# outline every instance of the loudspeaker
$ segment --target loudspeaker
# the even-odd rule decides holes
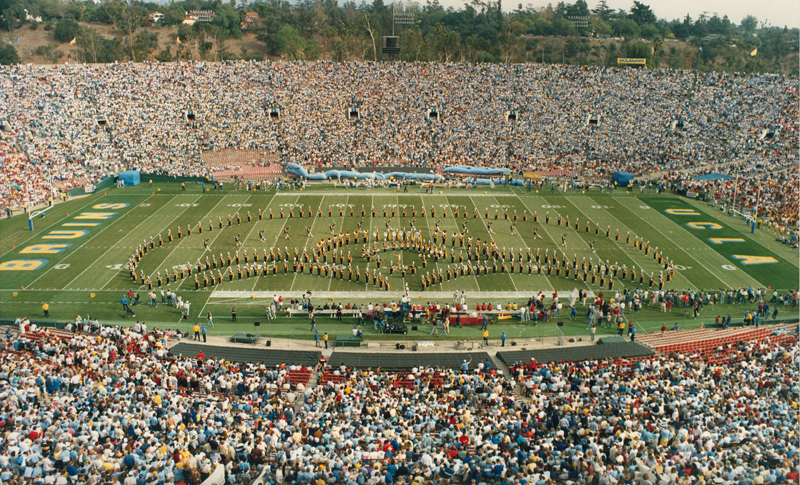
[[[384,36],[382,44],[382,52],[385,54],[397,54],[400,50],[400,41],[399,36]]]
[[[418,326],[414,325],[413,327],[412,325],[412,331],[416,331],[418,330]]]
[[[416,352],[417,350],[417,346],[415,343],[412,347],[412,351]]]
[[[271,347],[271,340],[268,339],[266,342],[266,347]]]
[[[255,327],[259,327],[260,325],[260,321],[255,321],[254,324]]]
[[[196,119],[195,114],[191,111],[190,110],[187,114],[187,118],[189,121],[193,121]]]
[[[405,349],[405,345],[404,344],[400,344],[399,347],[402,351],[403,350]]]
[[[396,349],[399,350],[400,350],[401,346],[400,347],[400,343],[396,343]]]
[[[562,321],[558,321],[557,324],[558,327],[562,327],[564,326],[564,322]]]

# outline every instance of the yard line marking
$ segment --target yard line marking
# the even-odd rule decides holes
[[[429,231],[429,240],[432,240],[433,231],[431,230],[430,225],[429,219],[431,218],[429,212],[424,218]],[[439,267],[439,263],[435,261],[434,265],[435,264],[437,269],[437,273],[438,273]],[[422,204],[422,208],[424,211],[425,200],[424,202],[424,198]],[[439,283],[440,288],[442,288],[443,284]],[[438,277],[437,276],[436,281],[438,281]]]
[[[405,231],[405,226],[401,216],[402,212],[400,206],[400,198],[396,195],[395,205],[397,222],[397,231]],[[400,250],[399,255],[398,262],[400,266],[401,281],[400,290],[405,292],[406,282],[405,277],[402,276],[402,271],[404,263],[403,259],[404,251]]]
[[[673,244],[677,247],[679,247],[676,243],[659,229],[648,221],[643,217],[638,217],[643,221],[655,229]],[[694,260],[696,261],[711,274],[723,284],[723,286],[727,286],[726,282],[715,273],[713,272],[699,260]],[[689,255],[686,249],[681,249],[685,254]],[[626,209],[631,210],[626,205]],[[616,198],[612,198],[612,199],[620,200]],[[652,212],[657,213],[656,210]],[[758,281],[753,278],[757,283]]]
[[[740,225],[736,224],[728,224],[728,226],[741,234],[749,237],[749,239],[763,247],[765,249],[767,249],[767,245],[764,244],[760,241],[751,235],[749,228],[751,226],[744,226],[749,229],[742,230]],[[707,214],[713,216],[714,211],[710,212],[706,210],[706,208],[702,207],[702,204],[697,204],[695,207],[699,210],[701,210]],[[784,257],[789,263],[797,267],[798,267],[797,261],[792,258],[788,258]],[[717,212],[728,215],[726,213],[719,211]],[[735,218],[728,216],[735,220]]]
[[[193,229],[198,228],[202,225],[202,221],[207,217],[209,217],[224,199],[229,196],[227,194],[221,196],[219,202],[213,206],[211,210],[204,215],[200,220],[197,225],[193,227]],[[177,287],[175,289],[176,293],[180,289],[184,282],[189,280],[189,278],[185,278],[179,282]],[[220,194],[214,194],[215,196]],[[233,194],[228,194],[230,195],[235,195]],[[165,259],[162,263],[166,261]],[[187,237],[188,239],[188,234]],[[201,238],[202,240],[202,235]],[[187,261],[188,263],[188,258]]]
[[[476,283],[477,289],[479,292],[481,287],[479,281],[475,272],[473,272],[472,276]],[[460,230],[458,225],[458,221],[454,218],[455,223],[457,232],[460,234]],[[477,210],[477,207],[473,200],[472,200],[470,196],[470,203],[473,204],[473,210]],[[466,210],[466,206],[464,206],[464,210]],[[469,293],[472,294],[472,292]],[[448,201],[449,203],[449,198]],[[451,248],[453,247],[452,245]]]
[[[59,218],[54,223],[38,232],[34,231],[35,234],[21,242],[15,245],[22,245],[26,243],[32,239],[38,236],[42,233],[57,225],[61,223],[66,216]],[[85,205],[76,210],[76,213],[84,209],[88,206],[92,204],[97,204],[99,200],[107,196],[104,195]],[[17,249],[12,249],[0,255],[0,257],[3,257]],[[20,231],[18,231],[4,238],[0,242],[5,241]],[[28,230],[26,229],[22,229],[21,231]]]
[[[345,215],[348,209],[349,199],[350,195],[347,195],[347,196],[344,209],[342,213],[341,227],[340,229],[344,228]],[[329,282],[327,290],[330,291],[331,283],[332,285],[333,278],[329,278]],[[295,287],[294,286],[294,280],[292,286],[291,288]],[[313,230],[313,224],[312,226],[312,232]]]
[[[294,272],[293,279],[288,291],[293,291],[294,285],[296,281],[297,276],[298,272]],[[322,217],[315,217],[312,223],[311,231],[313,235],[314,228],[318,220],[322,219]],[[307,237],[303,248],[305,252],[306,249],[310,238]],[[320,199],[320,206],[322,206],[325,196]],[[300,254],[301,259],[303,254]],[[298,199],[299,202],[299,196]],[[330,281],[329,284],[330,286]]]
[[[516,291],[518,291],[518,289],[515,282],[512,277],[508,275]],[[488,227],[487,229],[487,233],[494,243],[495,241],[495,246],[497,246],[496,242],[494,239],[493,234],[488,232]],[[475,205],[474,201],[472,201],[474,206]],[[471,201],[472,200],[472,196],[470,196]],[[486,224],[483,225],[486,226]],[[495,201],[496,203],[496,198]]]
[[[191,205],[195,202],[201,198],[198,196],[190,205],[190,206],[185,208],[179,214],[172,218],[171,224],[187,210],[191,207]],[[113,279],[121,272],[125,269],[121,269],[112,275],[112,276],[105,284],[100,287],[101,289],[110,284]],[[100,258],[104,257],[108,252],[117,247],[118,246],[110,246],[107,251],[103,253]],[[147,221],[147,219],[141,223],[129,233],[129,235],[134,233],[137,228],[142,224]],[[157,231],[159,235],[163,230],[168,228],[169,224],[163,228],[161,231]],[[169,254],[171,255],[174,250],[179,246],[181,241],[180,240],[173,251]],[[90,267],[94,265],[90,265],[90,266],[85,269],[84,272],[89,269],[89,267]],[[77,276],[76,279],[81,276],[83,272]],[[167,207],[169,206],[166,204],[161,208]],[[160,208],[156,212],[160,211],[162,209]],[[122,249],[127,249],[124,247],[122,247]]]
[[[553,242],[556,248],[556,250],[561,251],[563,256],[567,256],[562,248],[551,235],[547,228],[548,224],[543,224],[539,222],[540,227],[548,236]],[[588,283],[579,278],[577,281],[580,281],[586,287],[588,291],[592,292],[592,289]],[[522,201],[524,206],[528,209],[532,209],[523,199],[518,197]],[[588,247],[588,243],[577,233],[579,239]],[[534,196],[541,199],[542,201],[547,202],[543,196],[538,196]],[[556,209],[552,209],[556,212],[556,216],[561,216]],[[537,212],[534,208],[533,210],[534,213]],[[565,277],[563,278],[566,280],[569,278]],[[533,217],[532,213],[529,217]]]
[[[372,222],[375,217],[372,216],[372,210],[375,206],[375,195],[370,196],[370,201],[371,207],[369,211],[369,229],[367,246],[367,251],[371,250],[369,244],[374,241],[373,237],[372,228]],[[369,277],[366,277],[366,273],[370,263],[366,263],[365,268],[365,280],[366,278],[365,287],[365,292],[369,287]]]
[[[216,240],[222,233],[224,229],[224,227],[223,226],[223,230],[219,230],[214,238],[214,240],[209,243],[208,246],[210,249],[212,245]],[[198,318],[202,316],[203,312],[204,309],[208,302],[208,298],[207,298],[205,303],[200,312],[198,316]],[[226,198],[227,198],[227,195],[226,195],[217,203],[209,214]],[[245,203],[249,200],[252,196],[248,196],[245,200]],[[204,250],[200,257],[197,258],[199,262],[201,257],[204,253],[205,255],[205,250]],[[218,285],[221,284],[221,280],[217,282]],[[229,269],[232,266],[228,266]],[[229,194],[232,195],[236,195],[234,194]],[[224,277],[225,273],[223,273]],[[213,288],[211,291],[213,292]]]
[[[92,240],[99,235],[109,228],[113,226],[118,222],[124,219],[124,216],[115,219],[105,227],[99,231],[83,244],[65,256],[61,261],[62,262],[78,252],[82,248]],[[28,287],[32,287],[34,283],[49,273],[53,269],[56,267],[56,263],[45,272],[33,281],[27,285]],[[151,196],[141,201],[137,206],[149,200],[153,196]],[[70,285],[68,284],[63,287],[66,288]],[[85,272],[88,267],[83,271]],[[70,284],[75,280],[73,279]]]
[[[253,287],[251,291],[254,291],[257,285],[257,284],[262,272],[258,271],[258,265],[256,265],[256,272],[255,279]],[[263,212],[267,211],[269,207],[275,199],[275,193],[272,197],[268,202],[264,208]],[[257,220],[253,228],[243,243],[244,244],[250,237],[255,228],[261,221]],[[263,264],[266,265],[266,259]]]
[[[608,213],[611,218],[619,224],[622,229],[630,231],[630,228],[623,223],[620,219],[614,216],[611,212],[604,208],[599,204],[593,198],[589,197],[589,199],[597,205],[601,207],[601,211],[602,210]],[[637,262],[639,261],[634,261],[634,257],[629,255],[631,254],[620,244],[614,238],[613,241],[626,255],[628,255],[631,261]],[[689,278],[681,273],[676,273],[676,275],[679,275],[683,278],[689,282]],[[641,262],[639,264],[640,270],[642,267]],[[675,248],[669,248],[670,250]],[[574,205],[577,207],[577,205],[573,204]]]
[[[623,253],[631,260],[632,264],[635,263],[637,264],[641,272],[647,273],[643,271],[644,269],[642,264],[632,254],[637,254],[637,252],[631,252],[627,250],[623,247],[615,240],[615,244],[622,249]],[[575,207],[585,218],[586,216],[587,221],[591,222],[591,218],[579,208],[577,204],[573,203],[570,199],[566,199],[569,203]],[[625,281],[620,278],[616,279],[621,282],[624,289],[625,287]],[[645,258],[649,265],[650,261]],[[622,222],[615,218],[614,219],[621,223]],[[634,237],[638,236],[637,234],[633,234]],[[599,225],[596,222],[595,220],[595,225]],[[589,197],[590,200],[594,201],[594,200]],[[602,258],[600,260],[602,263]]]
[[[385,196],[410,197],[422,197],[424,200],[429,194],[411,192],[405,193],[387,189],[383,190],[377,190],[373,189],[368,192],[374,194],[370,197]],[[460,196],[469,197],[494,197],[494,194],[485,194],[475,193],[471,195],[469,191],[465,190],[460,192],[456,192],[448,191],[448,195],[441,194],[434,194],[432,195],[443,197],[453,196],[454,197]],[[307,188],[302,195],[315,196],[325,195],[329,196],[346,195],[343,191],[327,190],[329,191],[315,191]],[[279,197],[289,197],[294,196],[294,192],[282,192],[275,195]]]
[[[524,247],[528,248],[529,247],[526,240],[522,237],[519,230],[515,230],[516,236],[517,236],[521,239],[524,245]],[[555,288],[550,281],[550,277],[547,277],[546,280],[551,289],[551,291],[556,291]],[[495,201],[499,207],[501,205],[495,196]],[[515,197],[519,200],[519,198],[515,193]],[[512,275],[512,280],[513,278],[513,273]],[[512,223],[514,222],[512,219]],[[514,216],[509,216],[512,217]]]
[[[260,306],[259,300],[267,299],[271,300],[273,292],[259,291],[254,292],[231,290],[214,290],[208,300],[214,300],[211,305],[237,302],[237,304],[248,304]],[[402,291],[387,291],[374,290],[372,291],[318,291],[314,292],[315,299],[327,300],[331,297],[343,300],[383,298],[388,295],[392,296],[403,295]],[[530,297],[531,293],[527,291],[470,291],[469,298],[482,299],[526,299]],[[453,291],[411,291],[408,293],[416,299],[420,296],[433,300],[433,299],[452,300]],[[568,290],[563,290],[559,292],[560,297],[567,297],[572,293]],[[251,297],[256,294],[256,301]]]

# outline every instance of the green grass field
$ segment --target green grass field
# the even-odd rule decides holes
[[[604,260],[658,275],[663,268],[652,257],[624,242],[628,232],[643,239],[675,263],[676,277],[665,287],[679,289],[708,289],[747,287],[796,288],[798,283],[798,253],[775,242],[773,235],[763,228],[752,235],[746,225],[700,202],[664,195],[616,193],[528,193],[523,189],[455,190],[426,194],[418,187],[406,193],[392,189],[374,190],[315,187],[303,191],[263,192],[230,191],[201,193],[200,185],[189,184],[183,193],[179,184],[144,184],[137,187],[113,189],[57,205],[35,220],[35,230],[30,232],[26,216],[0,221],[0,318],[41,317],[43,301],[50,303],[52,319],[65,320],[87,313],[109,321],[119,321],[125,315],[119,302],[124,290],[138,290],[144,301],[137,311],[137,318],[158,322],[179,322],[178,310],[166,306],[146,307],[146,288],[133,285],[126,265],[138,244],[156,236],[156,248],[145,255],[139,268],[149,275],[207,258],[202,241],[207,238],[213,254],[236,254],[234,239],[238,234],[251,260],[254,249],[261,256],[265,248],[312,249],[320,238],[329,236],[332,223],[336,232],[355,231],[359,222],[370,232],[384,232],[387,220],[394,229],[409,227],[412,220],[424,239],[431,239],[436,221],[449,236],[465,222],[474,239],[493,241],[501,248],[528,248],[561,255],[561,234],[566,234],[568,259]],[[391,276],[385,266],[380,273],[390,281],[391,292],[382,292],[374,284],[307,274],[283,274],[282,262],[277,275],[226,280],[214,288],[195,291],[193,277],[164,284],[192,302],[192,317],[211,311],[224,319],[236,305],[241,325],[227,327],[228,334],[246,328],[252,320],[262,318],[264,306],[275,292],[286,300],[311,290],[320,305],[320,298],[356,303],[398,300],[403,286],[407,283],[415,301],[447,301],[454,290],[465,291],[470,302],[524,301],[529,294],[586,289],[597,293],[600,285],[571,278],[522,273],[502,273],[454,278],[421,292],[420,274],[403,279],[398,272]],[[384,257],[410,265],[413,260],[422,272],[446,267],[449,260],[437,264],[430,259],[424,271],[417,251],[389,251]],[[361,244],[352,243],[343,250],[353,252],[353,266],[363,270],[368,266],[361,256]],[[517,234],[512,235],[502,212],[518,213]],[[615,288],[648,288],[629,278],[615,281]],[[496,234],[488,234],[483,216],[487,209],[493,222],[495,210],[500,218],[492,226]],[[664,316],[646,309],[641,320],[662,321]],[[427,217],[411,217],[411,206],[428,211]],[[573,224],[568,229],[555,223],[559,215]],[[176,237],[171,243],[166,239],[169,228]],[[233,227],[227,227],[227,216],[234,216]],[[221,216],[226,227],[220,231],[217,221]],[[164,238],[163,248],[157,245],[158,233]],[[243,219],[240,225],[234,220],[237,210]],[[201,220],[205,231],[200,235],[196,229]],[[539,213],[540,223],[533,223],[533,212]],[[586,221],[591,221],[591,232],[585,233]],[[535,227],[543,239],[532,238]],[[316,217],[318,206],[323,208],[323,217]],[[528,212],[528,222],[522,222],[523,210]],[[247,223],[247,210],[253,215],[253,222]],[[265,213],[262,221],[257,218],[259,208]],[[431,206],[436,208],[436,219],[430,216]],[[305,235],[311,225],[314,239]],[[543,222],[547,212],[551,218],[549,225]],[[192,236],[186,236],[187,226],[192,226]],[[611,238],[606,237],[605,228],[611,227]],[[588,250],[594,240],[596,255]],[[286,227],[292,239],[282,237]],[[309,205],[316,216],[308,218]],[[362,221],[361,206],[368,212]],[[209,218],[215,230],[208,232]],[[369,215],[373,205],[378,215]],[[578,217],[580,230],[573,228]],[[262,230],[267,242],[258,237]],[[282,208],[287,217],[278,217]],[[184,236],[177,238],[179,226]],[[621,240],[613,238],[617,229]]]

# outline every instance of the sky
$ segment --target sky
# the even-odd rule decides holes
[[[758,18],[760,27],[762,21],[775,26],[800,27],[800,2],[796,0],[769,0],[758,2],[739,0],[663,0],[657,1],[639,0],[643,3],[649,5],[659,19],[671,20],[684,17],[688,12],[694,20],[705,12],[710,17],[715,13],[722,17],[726,15],[732,22],[739,24],[743,18],[751,14]],[[512,10],[517,7],[520,2],[526,8],[530,3],[534,8],[545,7],[548,3],[557,4],[559,0],[503,0],[503,10]],[[608,8],[629,10],[633,4],[633,0],[607,0]],[[444,7],[464,8],[464,0],[439,0]],[[586,0],[590,9],[594,9],[600,0]],[[570,5],[576,0],[563,0]],[[420,4],[424,5],[424,1],[417,0]],[[387,4],[392,3],[388,0],[384,0]]]

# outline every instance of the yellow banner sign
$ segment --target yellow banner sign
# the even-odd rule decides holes
[[[617,61],[618,64],[637,65],[646,65],[646,59],[644,58],[618,58]]]

